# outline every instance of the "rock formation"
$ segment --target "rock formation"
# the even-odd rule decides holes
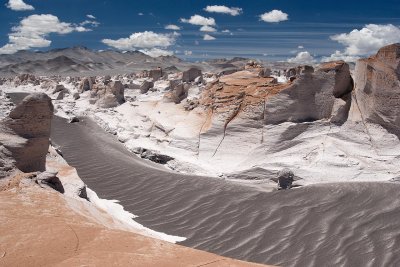
[[[93,77],[85,77],[81,82],[79,86],[78,90],[81,94],[83,92],[92,90],[93,86],[95,83],[95,78]]]
[[[380,49],[376,55],[366,59],[362,59],[357,62],[354,75],[355,79],[355,89],[353,97],[354,104],[352,108],[352,119],[367,122],[375,123],[381,125],[389,131],[400,137],[400,44],[393,44]]]
[[[291,85],[277,94],[269,98],[265,106],[265,124],[277,124],[288,121],[295,122],[313,121],[323,119],[331,120],[336,123],[343,123],[347,118],[351,100],[350,93],[353,87],[353,83],[351,78],[348,64],[342,61],[323,64],[315,73],[312,67],[308,67],[298,68],[296,78]],[[289,69],[289,72],[295,72]]]
[[[197,77],[201,76],[202,74],[201,70],[197,68],[191,68],[188,70],[183,72],[182,79],[183,82],[190,82],[194,81]]]
[[[141,93],[144,94],[148,92],[150,88],[152,88],[154,85],[154,83],[149,81],[145,81],[140,85],[140,89],[139,87]]]
[[[9,150],[9,156],[15,160],[15,166],[24,172],[44,171],[46,155],[49,147],[49,141],[51,125],[51,121],[53,116],[53,106],[50,97],[43,93],[36,93],[28,96],[12,110],[8,117],[2,121],[2,138],[0,141],[3,147],[2,152],[7,154],[6,150]]]
[[[96,84],[93,88],[91,92],[92,97],[97,98],[99,99],[96,102],[97,105],[102,108],[110,108],[115,107],[125,102],[124,93],[124,88],[123,84],[119,81],[114,81],[104,85]]]

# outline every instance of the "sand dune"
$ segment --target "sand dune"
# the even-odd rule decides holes
[[[398,224],[400,218],[399,197],[400,185],[393,183],[347,183],[316,185],[292,190],[268,193],[213,178],[180,175],[167,170],[162,170],[158,166],[134,157],[109,135],[105,133],[92,122],[86,119],[82,123],[70,125],[58,118],[53,124],[53,141],[60,145],[65,157],[77,170],[82,179],[103,198],[120,200],[125,209],[139,216],[136,220],[148,227],[168,234],[188,237],[182,244],[192,247],[239,259],[285,266],[396,266],[400,261],[399,251],[400,231]]]

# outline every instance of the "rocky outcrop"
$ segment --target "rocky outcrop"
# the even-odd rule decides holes
[[[350,93],[353,87],[353,83],[351,78],[348,64],[342,61],[325,63],[316,71],[311,67],[307,66],[287,71],[291,74],[296,74],[295,79],[288,87],[277,94],[271,97],[266,101],[264,118],[266,124],[278,124],[284,122],[297,122],[314,121],[324,119],[328,119],[335,123],[343,123],[347,118],[351,100]]]
[[[99,98],[96,102],[97,105],[102,108],[110,108],[115,107],[125,102],[124,93],[124,88],[123,84],[119,81],[113,81],[106,85],[98,85],[94,86],[91,92],[92,97],[95,98]]]
[[[0,141],[3,147],[2,152],[6,154],[13,159],[17,168],[24,172],[44,171],[46,156],[49,146],[50,131],[51,127],[51,122],[53,115],[53,106],[50,97],[42,93],[36,93],[28,96],[12,110],[8,117],[2,121],[2,138]]]
[[[191,68],[188,70],[183,72],[182,79],[183,82],[193,82],[197,77],[202,76],[202,73],[200,69],[196,68]]]
[[[354,103],[352,107],[351,118],[355,120],[361,120],[381,125],[390,132],[400,137],[400,43],[381,48],[376,55],[367,59],[361,59],[356,64],[354,75],[355,83],[355,89],[353,97]]]

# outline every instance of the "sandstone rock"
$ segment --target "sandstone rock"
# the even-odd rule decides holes
[[[158,80],[162,77],[163,77],[163,72],[161,68],[157,68],[157,69],[150,70],[149,75],[149,76],[153,81],[157,81]]]
[[[52,93],[54,94],[60,92],[64,90],[68,90],[64,87],[65,86],[61,84],[57,84],[54,89]]]
[[[5,126],[21,139],[23,139],[23,142],[9,142],[3,146],[10,151],[12,156],[15,160],[15,164],[17,168],[24,172],[44,171],[46,155],[49,147],[49,142],[51,122],[53,115],[53,106],[50,97],[42,93],[36,93],[28,96],[19,104],[16,107],[3,122]]]
[[[143,94],[147,93],[151,87],[152,88],[154,85],[154,83],[153,82],[145,81],[141,84],[140,88],[140,92]]]
[[[294,180],[294,175],[292,171],[286,168],[278,172],[278,189],[290,189]]]
[[[92,90],[93,84],[95,84],[95,78],[93,77],[85,77],[81,82],[78,89],[80,93],[85,92],[83,91],[88,91]]]
[[[261,77],[266,78],[271,76],[271,73],[272,75],[271,69],[267,68],[262,68],[259,72],[258,76]]]
[[[364,120],[364,121],[378,124],[382,126],[392,133],[400,137],[400,44],[393,44],[380,49],[376,55],[367,59],[362,59],[357,62],[354,74],[355,84],[355,91],[353,96],[352,111],[352,119],[357,120]]]
[[[64,188],[60,180],[57,176],[58,173],[56,172],[52,172],[46,171],[39,174],[35,177],[34,176],[34,181],[41,186],[47,186],[61,193],[64,193]]]
[[[64,89],[63,91],[61,91],[57,94],[56,99],[56,100],[60,100],[64,99],[66,92]]]
[[[118,104],[122,104],[125,102],[124,93],[124,88],[123,84],[119,81],[115,81],[110,83],[107,92],[108,92],[112,94],[116,97]]]
[[[179,104],[182,100],[186,98],[188,94],[189,85],[185,85],[181,83],[181,84],[176,85],[171,91],[167,92],[164,96],[164,100],[167,102],[174,102],[175,104]]]
[[[119,81],[113,81],[106,85],[96,84],[93,88],[91,92],[91,99],[98,99],[96,102],[99,107],[104,108],[110,108],[115,107],[125,102],[124,93],[124,88],[123,84]]]
[[[194,81],[197,77],[201,76],[202,74],[201,70],[196,68],[191,68],[188,70],[183,72],[182,81],[185,82],[190,82]]]
[[[284,122],[302,122],[326,119],[330,120],[335,123],[343,123],[347,118],[351,99],[349,96],[353,86],[353,82],[350,76],[350,72],[347,64],[341,61],[339,62],[332,62],[325,64],[314,73],[311,68],[299,68],[300,73],[290,86],[268,99],[265,106],[264,119],[266,124],[278,124]],[[287,72],[290,76],[298,70],[292,69]],[[336,101],[340,99],[344,101]]]

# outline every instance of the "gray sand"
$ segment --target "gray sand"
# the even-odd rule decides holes
[[[189,176],[173,173],[147,161],[138,158],[130,153],[110,135],[106,133],[92,121],[85,119],[81,123],[68,124],[64,119],[54,118],[52,133],[52,141],[60,146],[68,163],[77,168],[82,180],[102,198],[120,200],[125,209],[139,216],[135,220],[149,228],[170,234],[189,238],[180,244],[243,260],[286,266],[400,266],[400,185],[393,183],[355,183],[319,185],[269,193],[212,178]]]

